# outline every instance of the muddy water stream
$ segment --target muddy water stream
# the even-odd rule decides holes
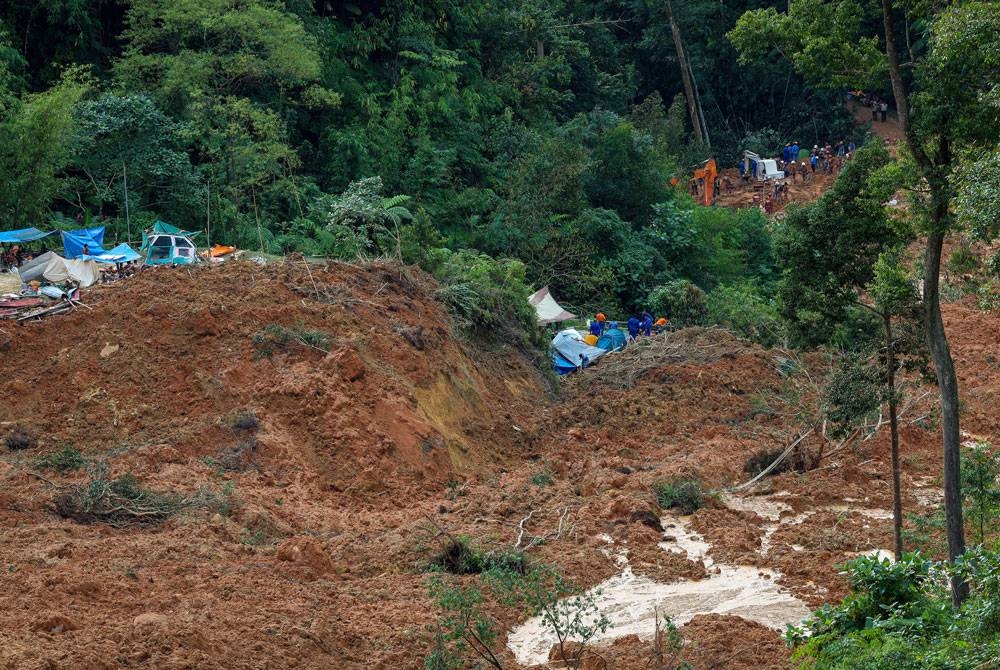
[[[756,567],[717,564],[708,554],[710,546],[690,529],[688,517],[668,517],[663,519],[664,541],[660,545],[664,550],[685,554],[690,560],[701,561],[710,572],[710,577],[699,580],[684,580],[668,584],[633,574],[627,560],[627,550],[619,551],[618,556],[623,568],[621,573],[601,583],[591,591],[598,609],[611,622],[606,631],[595,636],[591,643],[599,644],[632,634],[650,640],[654,634],[657,616],[669,615],[677,625],[683,625],[699,614],[731,614],[781,630],[789,623],[798,623],[810,614],[807,606],[774,583],[780,573]],[[545,663],[551,648],[558,640],[537,616],[516,628],[508,636],[508,644],[518,662],[527,666]]]
[[[724,614],[738,616],[778,630],[784,630],[786,624],[798,624],[811,613],[805,604],[774,583],[781,575],[776,571],[758,567],[717,564],[709,554],[711,546],[690,529],[690,517],[664,517],[664,540],[659,546],[665,550],[685,555],[689,560],[702,562],[709,573],[708,578],[664,583],[633,573],[628,562],[627,548],[614,548],[611,536],[601,536],[608,545],[605,551],[616,560],[622,572],[590,590],[598,609],[610,622],[607,630],[595,636],[591,643],[599,645],[632,634],[642,639],[653,639],[657,616],[670,616],[676,625],[683,625],[699,614]],[[724,494],[721,501],[731,509],[752,512],[767,521],[758,554],[767,557],[774,533],[782,526],[800,524],[821,511],[858,514],[873,520],[892,519],[892,513],[886,510],[852,508],[836,505],[820,507],[793,516],[791,506],[773,496],[744,498]],[[557,639],[538,616],[510,631],[507,644],[520,664],[528,666],[544,663]],[[877,550],[868,553],[892,557],[889,553]]]

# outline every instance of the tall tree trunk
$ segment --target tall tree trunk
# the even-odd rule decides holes
[[[944,236],[941,231],[935,230],[928,235],[927,247],[925,256],[924,301],[926,338],[937,375],[941,404],[944,471],[943,476],[945,500],[946,528],[949,560],[953,561],[965,552],[963,516],[960,483],[960,433],[957,378],[947,339],[940,308],[939,284],[940,266]],[[968,584],[959,577],[952,577],[952,597],[954,606],[959,607],[968,595]]]
[[[924,266],[924,292],[923,297],[926,337],[938,380],[942,415],[943,480],[949,560],[953,561],[965,552],[960,476],[960,422],[958,402],[958,383],[941,314],[939,289],[942,248],[949,218],[950,196],[947,175],[951,168],[952,157],[947,136],[943,133],[938,137],[939,150],[933,160],[910,128],[907,91],[901,73],[893,28],[892,0],[881,0],[889,73],[900,126],[906,138],[908,146],[928,185],[930,193],[931,212]],[[968,584],[958,576],[951,579],[953,605],[959,608],[968,596]]]
[[[889,417],[890,421],[892,473],[893,488],[894,557],[897,562],[902,559],[902,511],[900,469],[900,457],[896,386],[895,379],[896,365],[891,316],[886,310],[883,314],[886,342],[886,363]]]
[[[890,80],[894,98],[896,103],[898,120],[901,128],[905,134],[909,125],[909,105],[905,85],[903,81],[900,67],[893,25],[892,10],[892,0],[881,0],[886,46],[886,52],[888,63]]]
[[[675,20],[670,0],[667,0],[666,6],[672,35],[676,51],[690,117],[696,140],[703,144],[705,140],[699,115],[693,82],[679,27]]]

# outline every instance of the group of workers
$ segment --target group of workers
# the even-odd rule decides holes
[[[658,334],[670,328],[670,323],[668,319],[662,317],[654,321],[652,315],[647,311],[643,311],[640,318],[632,314],[626,324],[629,341],[636,341],[640,335],[651,336],[654,332]],[[597,340],[608,330],[618,328],[617,321],[608,321],[606,316],[602,313],[597,313],[589,325],[589,335],[584,339],[591,345],[596,344]]]

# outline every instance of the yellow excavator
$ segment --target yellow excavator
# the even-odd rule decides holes
[[[718,175],[717,165],[713,157],[702,163],[702,166],[694,170],[693,179],[697,186],[697,180],[702,180],[702,187],[699,189],[702,202],[705,206],[710,206],[714,203],[715,189],[715,182]]]

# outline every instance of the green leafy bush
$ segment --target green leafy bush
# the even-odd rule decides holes
[[[674,509],[685,515],[693,513],[707,504],[701,483],[697,479],[685,478],[676,478],[671,480],[658,483],[654,490],[658,505],[664,509]]]
[[[678,278],[654,289],[647,298],[647,304],[655,315],[666,314],[675,325],[680,327],[705,324],[708,318],[708,304],[705,292],[688,280]]]
[[[445,304],[461,327],[471,334],[483,340],[497,342],[505,341],[533,348],[537,346],[539,339],[535,310],[527,302],[530,291],[525,281],[525,267],[520,261],[508,259],[497,260],[476,251],[437,249],[428,261],[428,269],[442,283],[435,296]]]
[[[785,328],[774,300],[766,296],[750,282],[742,282],[737,284],[718,286],[707,295],[707,318],[709,322],[725,327],[746,338],[768,347],[777,345],[785,340]]]

